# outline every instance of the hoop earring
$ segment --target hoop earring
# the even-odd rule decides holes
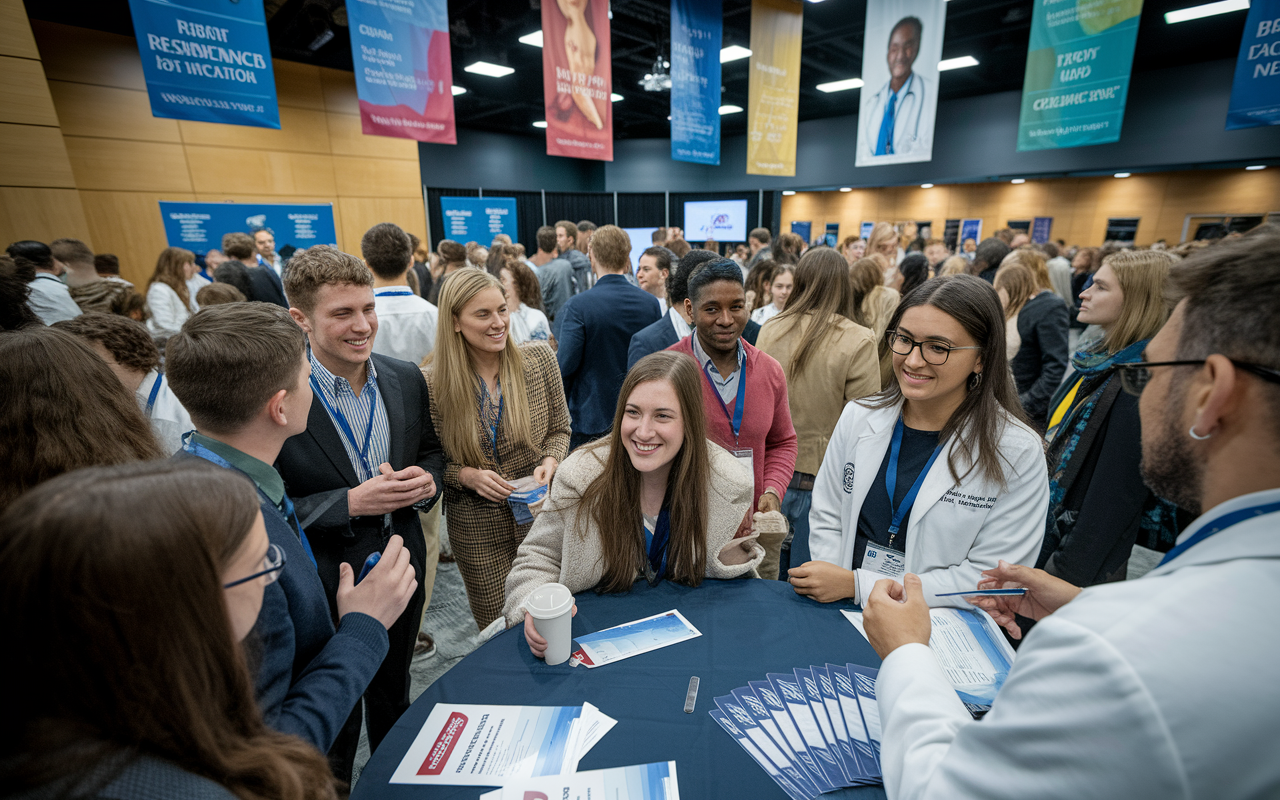
[[[1212,434],[1203,435],[1199,435],[1194,431],[1194,423],[1189,429],[1189,436],[1193,439],[1199,441],[1209,440],[1212,436]]]
[[[980,385],[982,381],[982,372],[975,372],[970,378],[968,382],[970,391],[977,389]]]

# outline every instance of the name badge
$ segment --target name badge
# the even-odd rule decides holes
[[[899,581],[905,573],[905,553],[870,542],[868,542],[862,564],[863,569],[879,573]]]
[[[746,468],[754,481],[753,456],[753,450],[749,449],[736,449],[729,452]]]

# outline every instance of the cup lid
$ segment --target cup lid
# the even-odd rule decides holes
[[[572,607],[574,598],[571,592],[564,585],[557,583],[549,583],[541,586],[533,591],[523,603],[524,608],[534,617],[540,619],[548,619],[557,617],[569,611]]]

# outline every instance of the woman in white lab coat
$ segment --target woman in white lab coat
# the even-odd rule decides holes
[[[155,270],[149,282],[146,294],[151,316],[147,323],[152,335],[159,339],[165,339],[178,333],[185,322],[197,309],[186,282],[197,273],[194,254],[190,251],[175,247],[167,247],[159,256]]]
[[[810,547],[813,560],[788,571],[795,591],[825,603],[847,598],[863,603],[878,579],[910,572],[920,575],[930,605],[967,606],[963,598],[937,595],[975,589],[983,570],[996,567],[999,561],[1034,565],[1042,541],[1049,497],[1046,463],[1039,437],[1026,423],[1007,364],[1003,312],[995,290],[979,278],[962,275],[931,279],[905,299],[892,318],[885,338],[891,349],[895,381],[877,395],[847,404],[835,429],[814,486],[810,519]]]

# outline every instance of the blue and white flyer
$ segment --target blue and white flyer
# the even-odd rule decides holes
[[[550,707],[452,704],[441,703],[436,705],[389,781],[396,784],[503,786],[511,780],[542,776],[568,775],[575,772],[579,761],[617,722],[589,703],[579,707]]]
[[[576,774],[525,778],[509,781],[499,790],[481,794],[481,800],[529,800],[533,798],[567,800],[678,800],[679,796],[676,761],[661,762],[580,772]]]
[[[677,609],[576,638],[580,648],[571,655],[570,662],[574,667],[579,663],[592,668],[615,662],[701,636],[700,632],[686,620]]]

